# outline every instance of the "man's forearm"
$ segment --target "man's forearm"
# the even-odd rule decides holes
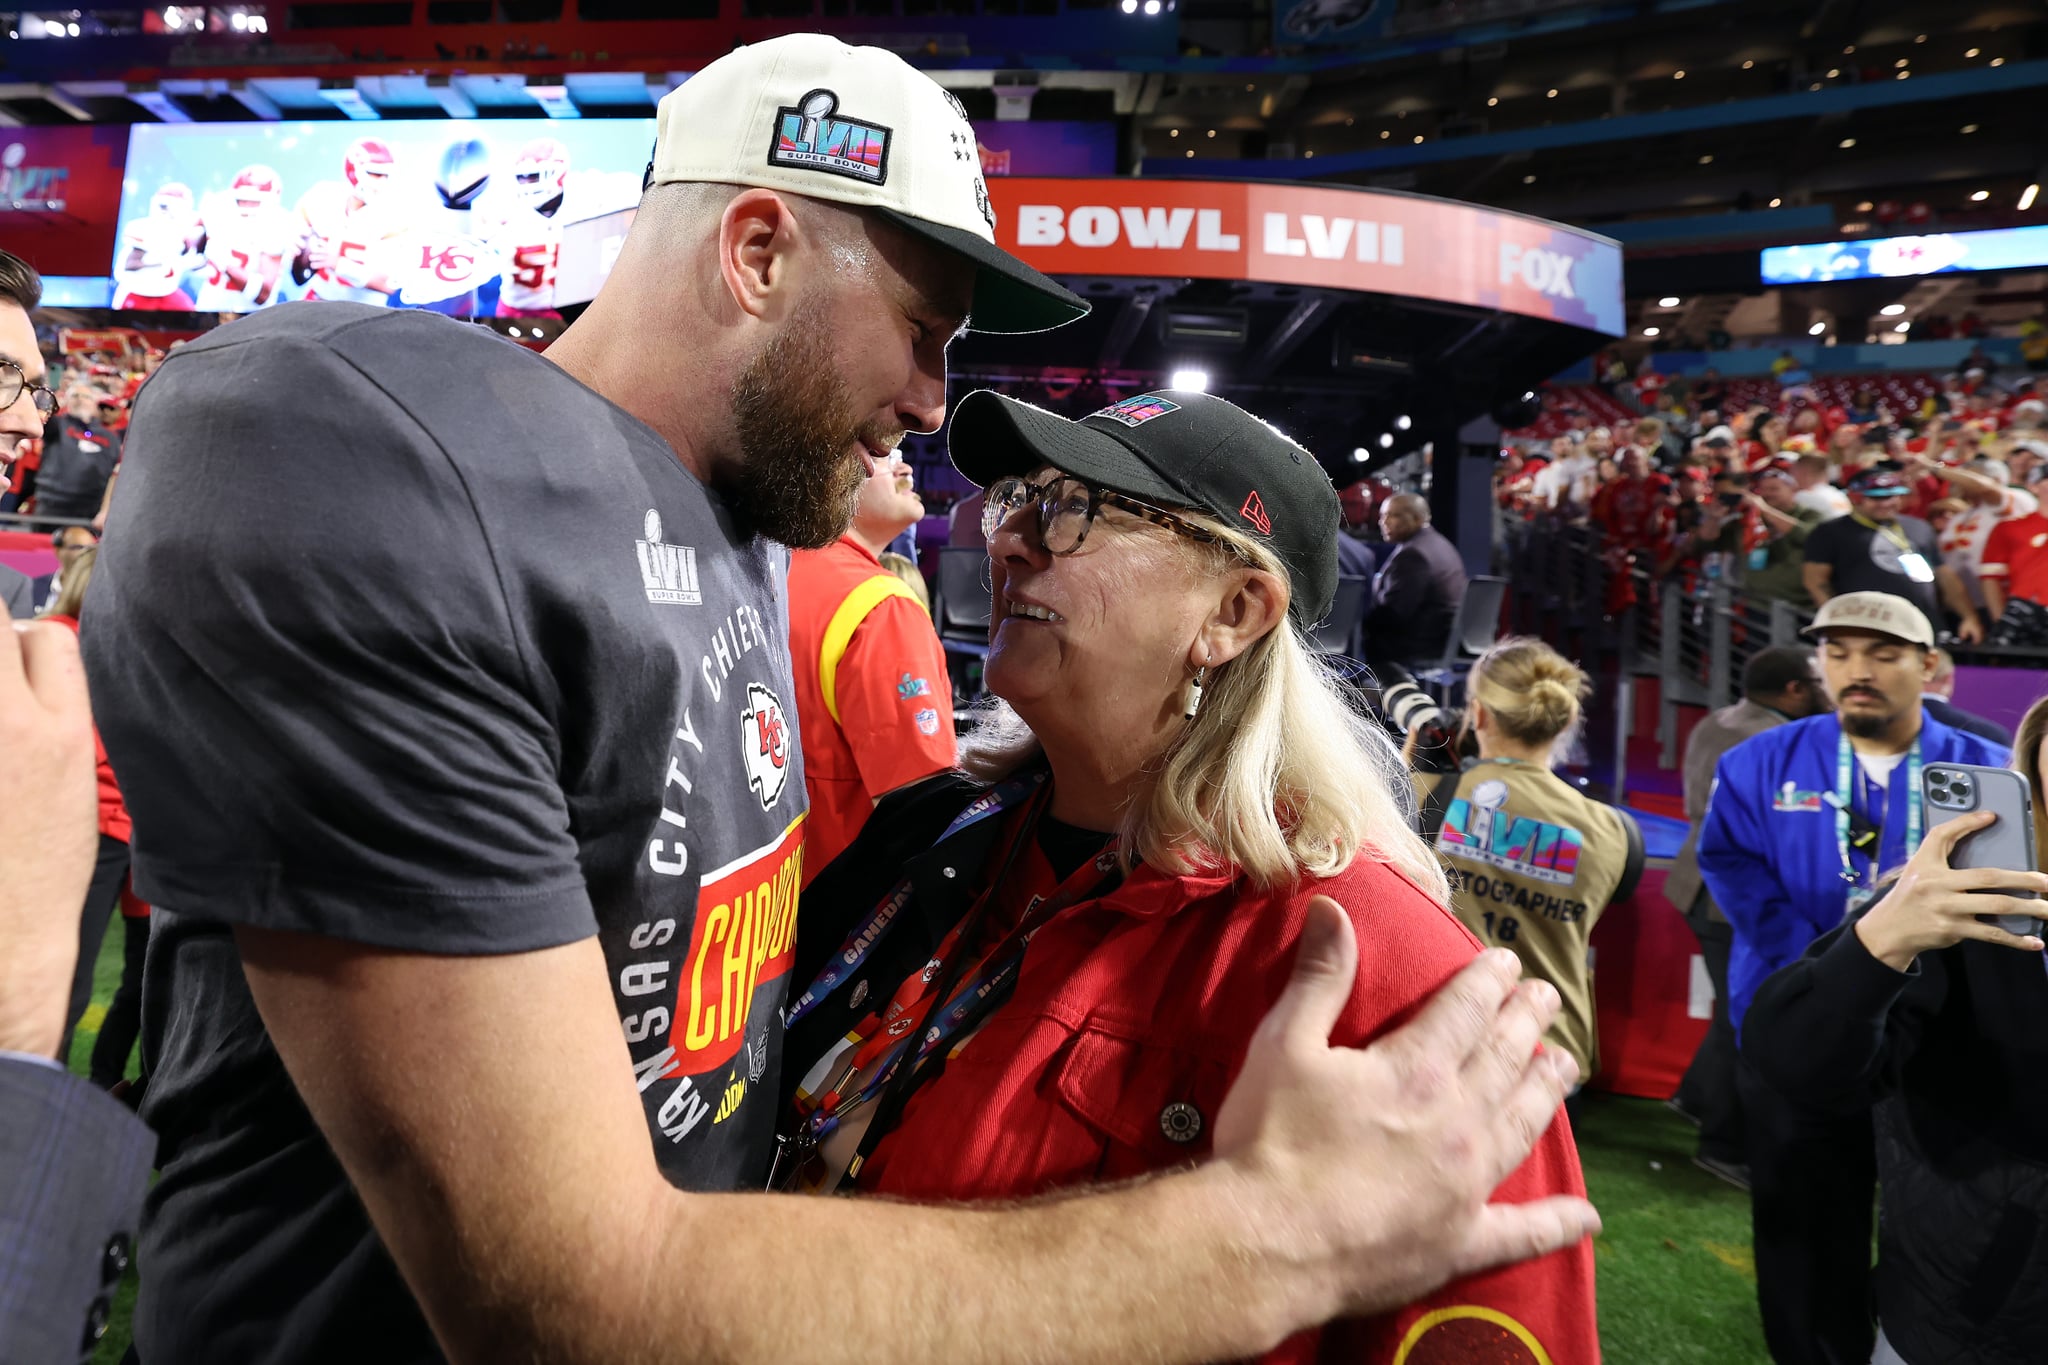
[[[2004,612],[2007,596],[2001,580],[1995,577],[1980,577],[1979,584],[1985,596],[1987,624],[1999,620]]]
[[[883,1342],[898,1359],[958,1362],[1175,1362],[1250,1356],[1276,1345],[1296,1323],[1327,1318],[1340,1308],[1334,1284],[1315,1301],[1300,1301],[1300,1267],[1285,1275],[1272,1243],[1246,1242],[1241,1229],[1261,1223],[1227,1166],[1210,1165],[1189,1173],[1020,1206],[978,1209],[800,1197],[680,1196],[690,1211],[666,1220],[634,1311],[608,1315],[625,1330],[601,1349],[578,1326],[562,1341],[563,1359],[866,1362]],[[705,1305],[735,1307],[706,1322]],[[500,1358],[488,1345],[470,1358]]]
[[[1951,610],[1965,622],[1977,617],[1977,608],[1959,574],[1947,565],[1941,565],[1935,570],[1942,598]]]

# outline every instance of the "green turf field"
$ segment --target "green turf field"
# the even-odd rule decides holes
[[[1747,1197],[1691,1166],[1693,1130],[1658,1102],[1590,1095],[1578,1137],[1589,1192],[1602,1213],[1605,1230],[1595,1245],[1603,1358],[1611,1365],[1769,1365],[1755,1308]],[[83,1076],[101,1018],[119,980],[122,926],[112,924],[95,968],[94,997],[75,1038],[70,1064]],[[127,1348],[136,1281],[133,1268],[116,1296],[112,1326],[94,1359],[96,1365],[116,1365]]]

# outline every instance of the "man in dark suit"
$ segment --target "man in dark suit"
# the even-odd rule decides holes
[[[29,620],[34,614],[36,595],[36,580],[4,564],[0,564],[0,615],[18,620]]]
[[[1997,744],[2010,748],[2013,741],[2012,731],[1994,721],[1957,706],[1951,701],[1955,682],[1955,661],[1946,650],[1937,648],[1933,652],[1936,663],[1934,674],[1922,696],[1923,710],[1944,724],[1987,739]]]
[[[1431,526],[1429,504],[1417,494],[1401,494],[1387,500],[1380,509],[1382,535],[1394,548],[1377,573],[1364,625],[1366,655],[1369,662],[1430,663],[1441,658],[1468,582],[1463,563],[1455,544]]]
[[[83,906],[97,846],[97,791],[92,724],[76,639],[60,625],[0,630],[0,848],[0,1081],[0,1305],[0,1356],[11,1361],[65,1361],[90,1355],[111,1314],[111,1296],[128,1266],[155,1142],[147,1129],[116,1100],[57,1062],[79,938],[75,907]],[[26,263],[0,250],[0,458],[0,474],[44,425],[36,402],[46,374],[28,314],[40,301],[40,279]],[[27,613],[15,600],[31,580],[0,565],[0,596],[11,615]]]
[[[90,715],[75,637],[59,625],[35,625],[22,630],[0,629],[0,750],[9,756],[0,773],[0,866],[9,869],[0,890],[0,1229],[0,1354],[9,1360],[62,1361],[90,1356],[110,1317],[112,1295],[129,1263],[156,1140],[122,1104],[55,1060],[65,1020],[78,936],[76,919],[52,909],[83,905],[96,845],[96,781]]]

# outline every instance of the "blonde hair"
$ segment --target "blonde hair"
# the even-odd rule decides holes
[[[96,561],[97,546],[87,546],[80,550],[70,566],[63,570],[59,582],[59,591],[45,609],[43,615],[61,615],[77,619]]]
[[[1230,661],[1208,670],[1200,710],[1154,764],[1151,782],[1124,812],[1119,834],[1125,859],[1177,874],[1229,869],[1263,890],[1340,873],[1360,854],[1391,866],[1441,904],[1449,902],[1445,872],[1429,847],[1412,829],[1403,799],[1409,779],[1379,727],[1348,702],[1341,683],[1289,618]],[[960,741],[960,765],[970,776],[988,783],[1002,780],[1042,753],[1038,738],[1008,704],[992,698]],[[1288,578],[1271,551],[1218,521],[1194,512],[1175,513],[1219,538],[1213,546],[1176,538],[1213,575],[1237,563]]]
[[[1553,752],[1574,740],[1582,718],[1582,702],[1590,693],[1589,675],[1541,641],[1530,637],[1509,637],[1494,644],[1472,665],[1467,694],[1480,703],[1505,735],[1521,744],[1548,746]]]

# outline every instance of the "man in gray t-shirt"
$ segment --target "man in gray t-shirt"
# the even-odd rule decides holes
[[[997,1354],[1078,1360],[1248,1355],[1333,1314],[1391,1307],[1455,1274],[1577,1240],[1592,1223],[1582,1200],[1512,1210],[1483,1204],[1553,1114],[1564,1078],[1531,1054],[1547,1011],[1483,963],[1408,1033],[1360,1054],[1326,1046],[1350,973],[1328,925],[1218,1126],[1220,1160],[1203,1172],[1005,1214],[712,1193],[758,1187],[768,1168],[805,806],[780,585],[786,546],[824,545],[845,527],[860,476],[907,432],[941,425],[946,347],[961,327],[1031,331],[1077,317],[1081,301],[1002,251],[960,103],[890,54],[804,34],[738,49],[664,99],[648,191],[608,284],[544,359],[449,319],[335,303],[298,304],[232,323],[173,356],[139,396],[83,643],[105,740],[135,822],[136,890],[159,909],[145,979],[146,1115],[164,1142],[143,1232],[137,1346],[150,1365],[184,1362],[867,1358],[881,1341],[908,1359]]]

